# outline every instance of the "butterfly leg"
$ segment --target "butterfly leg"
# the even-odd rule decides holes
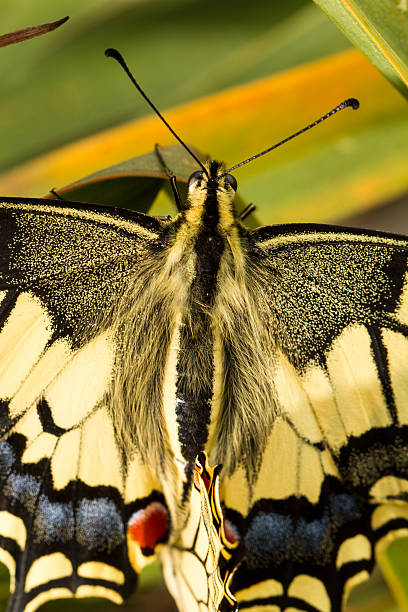
[[[243,209],[239,215],[239,218],[241,221],[248,217],[255,209],[256,208],[254,204],[252,203],[250,203]]]
[[[48,192],[53,195],[59,200],[64,200],[64,198],[58,194],[54,187]]]

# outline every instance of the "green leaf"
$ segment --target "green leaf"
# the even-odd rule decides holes
[[[378,560],[384,575],[393,594],[400,608],[401,612],[408,612],[408,538],[404,537],[391,542],[379,556]]]
[[[143,87],[161,110],[304,63],[348,48],[349,43],[310,0],[287,0],[283,2],[265,2],[258,8],[249,8],[247,0],[236,0],[233,5],[215,0],[207,0],[203,11],[193,0],[117,0],[89,0],[82,2],[71,0],[39,0],[33,1],[0,2],[0,23],[4,32],[68,14],[71,20],[53,35],[3,49],[0,60],[0,85],[1,99],[0,132],[3,145],[0,149],[0,168],[5,169],[37,155],[125,121],[150,114],[146,104],[114,63],[103,56],[106,47],[116,47],[121,51]],[[185,138],[200,147],[200,142],[191,135],[181,134]],[[151,149],[155,142],[146,142],[144,152]],[[265,116],[265,121],[276,120]],[[77,176],[83,175],[80,168]]]
[[[406,97],[408,97],[408,47],[407,43],[408,29],[408,8],[406,0],[383,0],[379,1],[367,0],[314,0],[356,47],[360,49],[395,87]]]
[[[193,142],[203,151],[232,165],[262,150],[311,122],[343,99],[353,96],[361,101],[360,111],[346,110],[278,150],[243,167],[236,172],[240,192],[245,201],[255,203],[261,224],[295,221],[332,221],[372,207],[401,194],[407,188],[408,168],[406,161],[406,144],[408,137],[408,109],[405,101],[361,53],[353,50],[204,98],[165,112],[166,118],[188,142]],[[106,166],[112,166],[121,160],[144,153],[156,143],[174,142],[173,137],[156,117],[149,117],[101,133],[47,154],[0,176],[0,191],[7,195],[39,197],[54,187],[58,190],[64,185]],[[123,181],[123,197],[132,205],[132,185]],[[175,210],[162,204],[150,214],[172,214]],[[148,156],[142,172],[149,172],[157,161]],[[144,208],[143,202],[135,203],[145,211],[153,199],[153,194]],[[113,193],[113,184],[105,186],[118,199],[121,193]],[[177,170],[178,161],[175,157],[174,166]],[[301,104],[298,100],[307,100],[307,104]],[[81,197],[91,197],[87,191]],[[101,201],[107,203],[102,192]],[[173,169],[173,160],[168,165]]]
[[[169,180],[155,152],[151,152],[108,167],[91,174],[62,188],[58,189],[57,194],[64,199],[125,207],[143,212],[148,212],[162,189],[170,188]],[[184,200],[187,191],[186,186],[187,180],[191,173],[198,168],[196,163],[179,144],[168,147],[159,148],[166,163],[175,175],[178,182],[180,195]],[[174,205],[171,210],[166,210],[163,214],[175,213]],[[155,209],[155,214],[159,214]]]

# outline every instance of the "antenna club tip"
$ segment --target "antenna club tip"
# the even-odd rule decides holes
[[[113,48],[109,48],[105,50],[105,56],[107,57],[111,57],[115,59],[117,59],[121,57],[119,52],[115,49]]]
[[[350,98],[350,99],[345,100],[344,105],[352,107],[353,110],[357,110],[359,108],[360,104],[358,100],[354,98]]]

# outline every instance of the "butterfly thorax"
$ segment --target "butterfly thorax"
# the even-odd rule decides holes
[[[119,433],[130,453],[138,451],[164,485],[168,502],[185,499],[190,489],[195,458],[203,450],[207,450],[212,460],[220,463],[220,457],[211,456],[213,448],[223,455],[222,461],[228,470],[244,452],[241,446],[256,437],[262,428],[266,431],[265,417],[255,418],[253,413],[268,414],[263,397],[270,397],[270,382],[265,390],[266,368],[270,369],[271,357],[270,339],[259,335],[260,323],[254,299],[260,304],[259,289],[249,282],[251,274],[247,267],[248,233],[237,218],[233,203],[235,192],[234,179],[228,175],[222,176],[223,169],[216,161],[207,165],[208,173],[195,173],[190,179],[186,209],[164,227],[161,250],[146,258],[146,268],[137,270],[119,307],[118,333],[122,335],[120,370],[114,378],[114,393],[110,400]],[[234,380],[224,393],[220,391],[225,377],[234,375]],[[257,439],[251,446],[261,449],[262,445]],[[235,417],[230,419],[229,414],[233,409]],[[229,396],[234,387],[234,398]]]

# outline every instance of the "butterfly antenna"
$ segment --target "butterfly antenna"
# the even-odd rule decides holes
[[[166,120],[157,108],[148,97],[137,82],[130,71],[123,57],[116,49],[108,48],[105,52],[105,56],[113,58],[119,63],[126,73],[139,92],[156,114],[166,126],[173,135],[189,154],[195,160],[208,177],[208,173],[204,165],[188,146],[183,142]]]
[[[221,176],[222,176],[266,154],[296,137],[319,124],[320,123],[340,111],[348,107],[352,107],[356,111],[359,107],[359,101],[354,98],[349,98],[315,121],[307,126],[267,149],[235,165],[224,172]]]

